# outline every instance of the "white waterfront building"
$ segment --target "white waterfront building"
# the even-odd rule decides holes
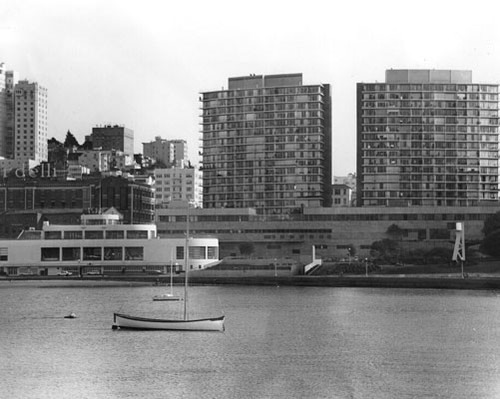
[[[105,212],[98,214],[85,214],[81,216],[81,225],[52,225],[45,221],[41,230],[30,229],[23,231],[17,239],[0,240],[0,270],[9,275],[56,275],[66,271],[74,274],[97,273],[101,274],[128,273],[167,273],[168,266],[172,264],[177,272],[186,269],[185,249],[186,245],[185,235],[179,234],[178,238],[161,238],[157,235],[156,224],[122,224],[122,215],[112,207]],[[219,256],[219,248],[218,239],[209,237],[202,238],[189,237],[189,270],[198,270],[217,264]]]

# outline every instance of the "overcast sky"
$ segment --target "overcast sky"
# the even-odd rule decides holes
[[[193,1],[16,0],[3,4],[0,10],[0,61],[19,73],[20,78],[35,81],[49,90],[49,136],[62,141],[69,129],[81,143],[97,124],[120,124],[135,130],[135,153],[142,152],[142,143],[152,141],[156,135],[168,139],[184,138],[188,141],[190,160],[198,162],[200,109],[199,93],[227,87],[227,78],[251,74],[302,73],[304,84],[328,83],[332,85],[333,115],[333,163],[335,176],[355,172],[355,114],[355,88],[357,82],[384,81],[386,68],[470,69],[475,82],[500,83],[500,25],[498,17],[499,6],[493,1],[351,1],[342,2],[313,0]]]

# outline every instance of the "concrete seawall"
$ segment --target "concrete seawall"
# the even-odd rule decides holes
[[[189,281],[190,285],[263,285],[326,287],[357,287],[443,289],[496,290],[500,290],[500,276],[476,276],[464,279],[460,276],[435,277],[431,275],[381,276],[285,276],[225,276],[190,276]],[[136,275],[138,276],[113,276],[85,277],[81,278],[75,277],[49,278],[45,277],[24,277],[7,279],[3,281],[33,281],[50,280],[46,283],[61,283],[65,281],[67,285],[82,286],[80,285],[114,286],[123,284],[128,285],[155,285],[159,279],[161,285],[165,284],[165,276],[158,277]],[[174,285],[183,285],[184,281],[182,276],[174,276]]]
[[[190,279],[190,284],[222,284],[245,285],[276,285],[332,287],[366,287],[389,288],[412,288],[435,289],[474,289],[493,290],[500,289],[500,277],[480,277],[468,278],[454,277],[440,278],[412,276],[398,277],[380,277],[371,276],[367,277],[355,276],[344,277],[330,276],[293,276],[291,277],[221,277],[216,278],[200,277],[194,277]]]

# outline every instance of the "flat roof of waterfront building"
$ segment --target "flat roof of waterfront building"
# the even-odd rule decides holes
[[[307,218],[311,216],[315,216],[319,217],[331,215],[343,215],[347,216],[354,215],[397,215],[402,214],[409,215],[452,214],[470,215],[481,214],[492,214],[498,212],[500,208],[497,204],[492,204],[488,203],[484,205],[467,207],[459,206],[412,206],[390,207],[385,206],[357,207],[304,207],[301,214],[290,215],[289,219],[286,218],[287,215],[257,215],[255,208],[191,208],[189,212],[191,216],[222,216],[232,218],[240,216],[254,217],[260,220],[265,220],[270,221],[299,219],[303,217]],[[186,215],[186,208],[166,208],[157,210],[158,215]]]

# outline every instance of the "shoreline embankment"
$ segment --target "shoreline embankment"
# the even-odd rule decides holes
[[[496,290],[500,290],[500,275],[475,275],[464,278],[460,275],[437,276],[429,275],[410,275],[386,276],[376,275],[362,276],[356,275],[340,276],[225,276],[190,276],[189,281],[190,285],[245,285],[268,286],[298,286],[321,287],[390,288],[431,289]],[[166,276],[141,276],[105,276],[93,277],[85,276],[80,278],[76,276],[66,277],[17,277],[0,279],[0,288],[9,286],[9,282],[34,284],[39,282],[41,287],[68,286],[110,287],[125,286],[147,286],[164,285]],[[183,276],[175,276],[173,280],[175,286],[183,285]]]
[[[204,284],[259,285],[302,286],[333,287],[349,287],[390,288],[411,288],[434,289],[462,289],[483,290],[500,289],[500,277],[476,277],[462,278],[461,276],[445,277],[417,276],[335,276],[302,276],[280,277],[263,277],[254,276],[250,277],[225,277],[221,278],[207,277],[195,277],[190,279],[191,284]]]

